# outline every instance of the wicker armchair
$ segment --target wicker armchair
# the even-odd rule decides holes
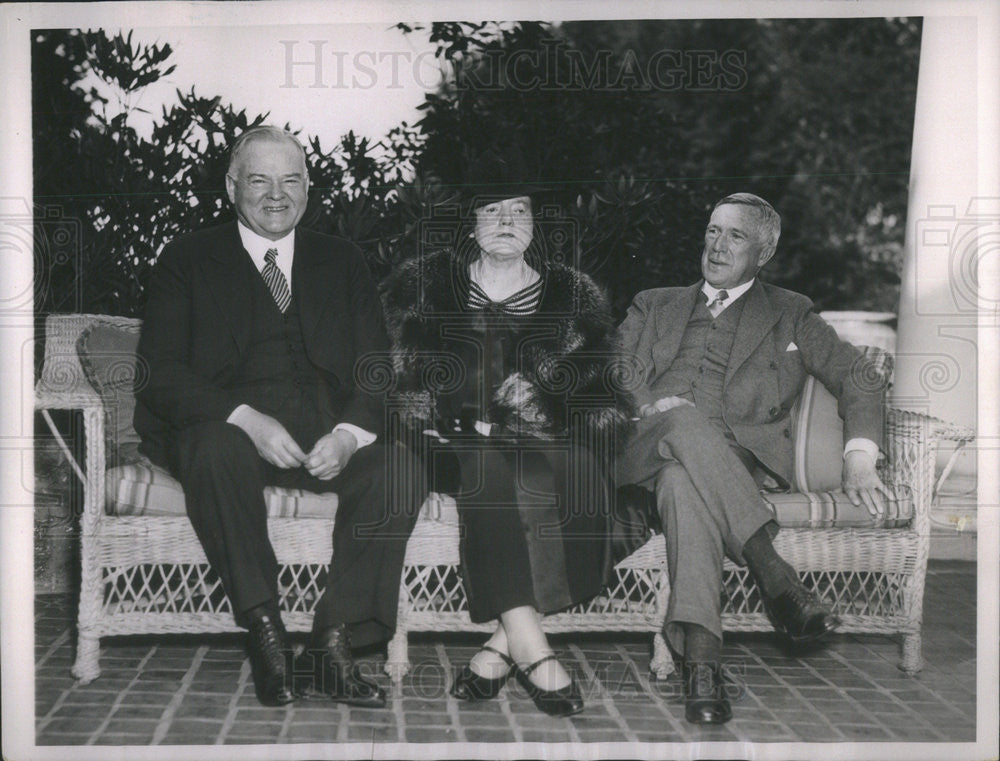
[[[95,325],[137,337],[140,321],[99,315],[51,315],[47,320],[44,364],[36,390],[36,406],[61,444],[62,440],[48,412],[54,409],[81,411],[84,425],[85,461],[81,468],[62,444],[84,485],[77,657],[71,673],[85,683],[99,676],[99,644],[101,637],[142,633],[238,632],[228,603],[183,510],[155,510],[163,494],[176,502],[177,482],[141,463],[109,461],[106,428],[119,410],[89,382],[78,357],[78,341]],[[902,635],[902,668],[910,673],[921,669],[920,638],[936,452],[940,440],[969,442],[974,433],[919,413],[889,410],[884,482],[906,496],[907,510],[878,526],[841,526],[834,514],[845,506],[821,494],[804,494],[812,514],[802,527],[783,527],[776,541],[777,549],[836,607],[844,622],[841,631]],[[489,627],[470,623],[458,568],[458,526],[453,502],[436,511],[426,503],[409,542],[401,582],[399,620],[386,668],[398,680],[408,671],[407,633],[411,631],[486,631]],[[663,536],[656,536],[615,567],[615,579],[602,595],[568,611],[544,618],[543,626],[548,632],[637,631],[654,633],[653,671],[664,678],[673,668],[659,629],[669,593]],[[290,631],[308,631],[331,547],[336,498],[269,488],[269,532],[279,561],[283,616]],[[724,628],[733,631],[767,631],[771,629],[747,570],[727,565]],[[143,501],[143,510],[121,510],[122,482],[133,485],[132,501]],[[134,359],[124,354],[118,357],[117,371],[134,367]],[[805,395],[826,393],[810,379]],[[124,377],[130,394],[132,378],[126,371]]]

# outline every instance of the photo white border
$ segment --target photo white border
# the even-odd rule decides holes
[[[212,758],[272,759],[369,757],[388,758],[438,757],[657,758],[905,758],[911,761],[995,757],[997,753],[998,681],[998,515],[978,513],[978,683],[976,743],[730,743],[666,744],[611,743],[565,744],[301,744],[250,746],[34,747],[33,517],[31,508],[33,427],[33,370],[30,362],[22,364],[23,348],[32,341],[33,313],[28,312],[0,312],[0,401],[0,489],[0,596],[4,757],[15,759],[106,759],[110,756],[145,759]],[[888,0],[807,2],[784,0],[689,2],[531,2],[521,0],[456,3],[383,1],[367,3],[261,2],[7,4],[0,6],[0,71],[3,77],[0,137],[0,201],[32,198],[30,36],[31,28],[284,25],[291,19],[330,24],[446,20],[473,18],[569,20],[596,19],[820,17],[971,15],[979,20],[978,108],[979,197],[1000,197],[1000,109],[1000,5],[992,0]],[[979,328],[979,504],[1000,506],[1000,430],[997,316]],[[997,305],[1000,292],[1000,256],[982,261],[979,280],[986,306]],[[0,275],[7,288],[22,286],[31,293],[31,257],[23,261],[0,260]]]

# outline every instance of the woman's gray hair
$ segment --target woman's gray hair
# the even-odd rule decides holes
[[[758,232],[772,254],[776,249],[781,230],[781,221],[780,216],[772,206],[765,200],[753,194],[741,192],[724,197],[714,205],[713,211],[722,205],[731,204],[750,206],[758,211]]]
[[[295,135],[287,130],[269,125],[258,125],[243,132],[234,140],[230,148],[227,174],[233,174],[241,153],[249,143],[260,139],[279,140],[287,140],[296,146],[301,155],[304,168],[308,168],[305,150],[301,143]]]

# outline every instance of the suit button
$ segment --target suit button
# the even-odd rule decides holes
[[[791,434],[789,429],[785,428],[787,429],[784,429],[783,433],[786,438],[790,438]]]
[[[777,407],[771,407],[769,410],[769,414],[772,416],[776,416],[777,415],[779,411]]]
[[[773,361],[769,363],[769,365],[770,369],[775,370],[777,369],[777,363]]]
[[[699,367],[699,373],[704,373],[704,367]]]
[[[692,381],[691,386],[693,387],[691,388],[697,387],[697,381]]]
[[[712,331],[717,329],[717,325],[713,323],[711,326]]]

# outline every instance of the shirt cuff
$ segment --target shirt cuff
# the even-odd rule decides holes
[[[879,449],[877,444],[873,441],[866,438],[852,438],[846,444],[844,450],[844,456],[853,451],[862,451],[867,453],[871,458],[873,464],[878,461]]]
[[[333,429],[333,431],[343,430],[348,432],[355,436],[358,444],[358,449],[370,445],[377,439],[377,435],[352,424],[346,423],[339,423]]]
[[[230,413],[225,422],[232,424],[236,424],[235,421],[244,409],[248,409],[250,405],[244,404],[240,404]]]

